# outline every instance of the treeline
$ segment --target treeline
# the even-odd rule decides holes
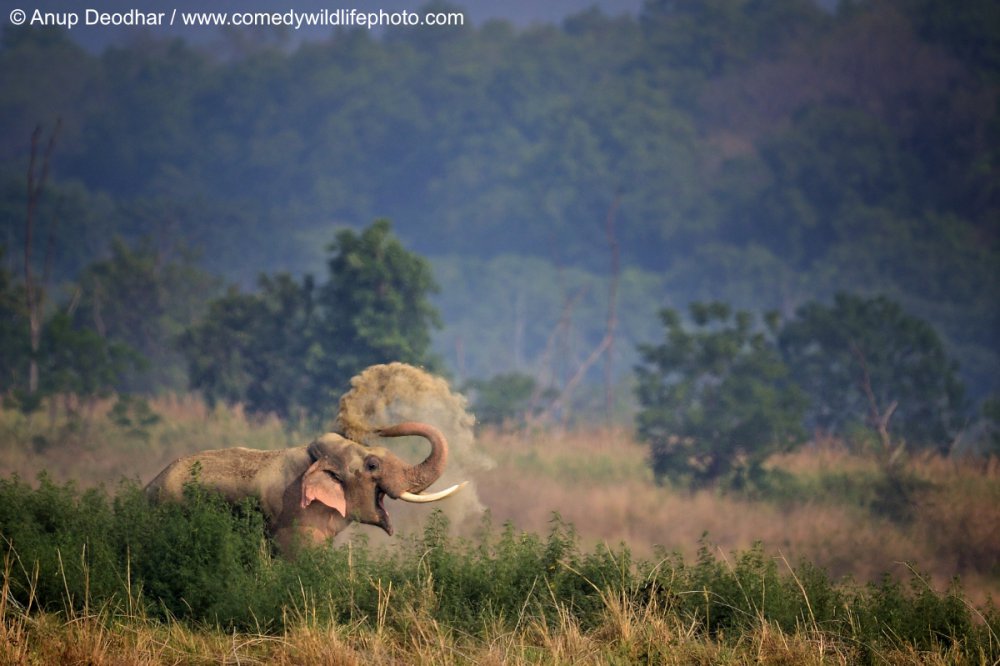
[[[132,249],[116,241],[112,258],[86,267],[68,302],[58,303],[47,316],[31,315],[31,289],[0,270],[0,388],[5,405],[31,411],[61,398],[71,413],[114,391],[125,398],[121,410],[139,406],[126,397],[131,393],[149,394],[165,388],[197,390],[207,401],[241,405],[255,415],[275,415],[291,426],[319,427],[327,421],[351,377],[372,364],[401,361],[448,373],[431,346],[431,336],[442,320],[429,298],[438,288],[428,261],[405,248],[384,219],[358,233],[344,228],[328,246],[327,271],[320,275],[261,274],[255,291],[220,290],[217,281],[193,265],[190,257],[160,258],[148,247]],[[660,311],[663,333],[640,342],[633,350],[641,361],[635,368],[638,436],[650,444],[655,474],[689,484],[724,482],[738,487],[772,481],[762,466],[773,453],[793,450],[811,436],[837,436],[861,448],[871,446],[890,475],[900,471],[904,452],[925,448],[946,455],[1000,453],[1000,422],[995,395],[977,406],[968,400],[955,363],[933,327],[884,296],[870,298],[839,292],[831,305],[811,300],[786,319],[773,310],[758,324],[751,313],[717,302],[692,304],[687,319],[671,308]],[[594,409],[593,396],[579,390],[580,367],[564,384],[555,374],[504,373],[455,383],[470,396],[480,424],[507,427],[558,420],[592,422],[624,416],[614,400],[614,375],[605,374],[605,409]],[[610,359],[610,348],[597,347],[587,360]]]
[[[222,290],[218,280],[194,265],[191,256],[164,257],[145,245],[134,249],[115,241],[111,258],[86,267],[67,300],[55,303],[45,314],[32,315],[29,291],[44,295],[41,286],[17,281],[0,269],[0,392],[6,404],[32,412],[47,399],[72,396],[83,404],[111,393],[148,395],[166,389],[199,391],[209,403],[243,404],[250,412],[316,423],[331,414],[351,377],[371,364],[396,361],[439,366],[430,349],[430,333],[441,322],[428,297],[436,288],[428,261],[405,249],[390,231],[389,221],[379,220],[359,234],[345,228],[328,245],[330,256],[325,281],[319,282],[310,274],[299,279],[287,273],[260,274],[256,291]]]
[[[631,368],[635,344],[649,339],[659,307],[719,299],[749,310],[777,309],[789,318],[801,304],[843,291],[885,294],[938,328],[959,364],[970,396],[977,401],[998,388],[999,197],[997,179],[999,45],[995,3],[922,0],[846,3],[830,14],[809,0],[771,2],[648,0],[637,17],[611,17],[589,10],[556,25],[517,30],[503,22],[439,30],[341,31],[290,51],[237,41],[214,50],[144,37],[94,55],[75,45],[64,31],[6,28],[0,50],[0,216],[9,274],[23,273],[25,173],[31,133],[39,122],[50,132],[60,117],[49,184],[38,203],[39,239],[55,224],[52,286],[83,283],[86,268],[144,240],[151,258],[194,247],[201,259],[186,264],[251,289],[260,273],[320,274],[334,227],[360,227],[379,217],[389,217],[406,246],[433,260],[442,290],[436,301],[447,325],[435,342],[447,365],[475,377],[532,367],[569,311],[564,378],[604,334],[610,249],[605,220],[611,215],[623,267],[617,372]],[[160,310],[207,307],[207,298],[181,307],[177,291],[158,297],[138,293],[129,303],[159,303]],[[153,364],[165,385],[183,383],[186,369],[175,354],[170,365]],[[488,273],[493,307],[463,307],[486,300],[473,287]],[[31,260],[42,266],[47,243],[36,242]],[[532,289],[502,291],[525,280]],[[171,334],[174,314],[161,314]],[[100,297],[82,288],[81,299]]]

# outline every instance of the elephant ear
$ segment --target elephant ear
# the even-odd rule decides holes
[[[307,507],[312,501],[317,500],[323,504],[337,511],[343,516],[347,516],[346,501],[343,486],[329,473],[330,465],[326,460],[317,460],[304,473],[302,481],[302,495],[301,504],[303,508]]]

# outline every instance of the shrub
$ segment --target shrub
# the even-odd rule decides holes
[[[637,393],[641,407],[637,417],[639,437],[650,444],[653,469],[657,476],[698,486],[722,479],[735,488],[760,481],[763,461],[773,453],[789,450],[805,439],[800,423],[805,405],[803,394],[789,381],[788,373],[772,342],[777,320],[768,318],[766,331],[755,331],[751,314],[741,312],[734,314],[722,303],[694,304],[690,308],[695,330],[688,330],[675,310],[664,310],[661,315],[666,329],[666,340],[658,345],[640,345],[643,364],[637,367]]]
[[[784,358],[796,381],[808,393],[810,404],[807,415],[809,424],[833,433],[843,434],[859,424],[871,421],[872,399],[881,415],[895,402],[899,405],[888,427],[892,433],[914,445],[934,447],[946,454],[952,438],[963,420],[964,389],[957,375],[957,365],[948,355],[939,337],[929,324],[904,312],[900,305],[882,296],[868,299],[840,292],[830,307],[813,301],[801,307],[780,332],[779,343]]]
[[[42,476],[35,490],[18,479],[0,480],[0,548],[8,559],[3,582],[20,605],[71,612],[79,609],[139,604],[140,616],[215,625],[226,631],[283,632],[290,620],[307,616],[313,621],[392,630],[405,636],[417,617],[428,617],[442,629],[468,636],[489,636],[499,628],[561,627],[567,617],[584,631],[599,631],[609,620],[611,600],[620,600],[652,617],[663,617],[715,641],[737,641],[766,624],[790,633],[806,628],[852,648],[856,663],[877,663],[887,649],[934,651],[957,650],[975,660],[990,664],[1000,657],[997,610],[974,611],[963,599],[957,583],[945,595],[934,592],[915,571],[909,587],[889,579],[863,587],[833,583],[825,572],[805,562],[794,567],[768,556],[760,544],[729,559],[716,557],[705,544],[692,565],[673,553],[660,553],[656,561],[634,561],[626,546],[582,552],[574,529],[556,516],[546,537],[516,531],[509,523],[497,532],[487,521],[474,541],[451,537],[446,517],[435,512],[423,531],[393,550],[372,549],[362,538],[342,547],[305,550],[293,561],[270,557],[260,512],[250,502],[234,508],[195,486],[187,488],[187,502],[150,505],[135,484],[124,483],[112,501],[102,489],[80,493],[72,485],[56,486]]]
[[[479,424],[498,426],[522,426],[528,417],[539,411],[541,399],[552,400],[554,390],[540,391],[535,378],[524,373],[514,372],[496,375],[488,379],[476,379],[467,381],[465,389],[473,394],[473,410]]]

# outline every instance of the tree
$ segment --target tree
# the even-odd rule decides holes
[[[107,340],[92,329],[75,324],[68,313],[60,309],[39,322],[37,348],[32,349],[28,315],[25,304],[24,285],[15,285],[7,271],[0,269],[0,392],[26,411],[31,411],[39,406],[44,398],[60,394],[86,399],[103,395],[115,387],[125,373],[141,364],[141,357],[126,345]],[[36,364],[38,382],[33,388],[30,383],[32,361]]]
[[[25,299],[18,288],[13,284],[11,276],[6,270],[0,267],[0,394],[7,395],[23,386],[27,377],[30,348],[28,344],[28,323],[24,308]],[[5,254],[0,247],[0,259]]]
[[[939,337],[929,324],[904,312],[900,305],[883,296],[867,298],[839,292],[830,306],[815,302],[806,303],[781,330],[779,344],[783,356],[795,379],[811,399],[806,420],[812,427],[843,435],[852,425],[863,423],[871,413],[886,414],[896,402],[895,418],[887,424],[888,432],[913,444],[946,452],[963,419],[963,387],[957,376],[957,366],[949,357]]]
[[[861,244],[890,225],[863,224],[876,211],[903,212],[907,203],[906,158],[889,126],[871,114],[850,107],[840,108],[831,105],[805,109],[793,118],[790,127],[760,143],[757,156],[741,164],[729,164],[732,170],[719,193],[726,211],[726,236],[745,242],[761,242],[793,266],[804,269],[845,243],[863,253],[868,249]],[[767,177],[759,177],[760,189],[747,191],[756,180],[749,175],[755,171]]]
[[[542,400],[550,401],[558,395],[558,391],[551,389],[542,392],[534,376],[518,372],[510,372],[496,375],[488,379],[473,379],[466,383],[465,390],[473,392],[473,410],[478,424],[502,427],[514,425],[522,426],[529,417],[537,413]]]
[[[774,453],[791,449],[803,441],[801,420],[805,404],[804,397],[791,381],[773,341],[777,324],[776,316],[767,317],[765,330],[755,330],[752,316],[744,311],[733,314],[724,303],[693,303],[689,309],[695,330],[688,330],[675,310],[665,308],[660,315],[666,328],[666,340],[658,345],[639,345],[642,362],[636,369],[638,378],[637,395],[641,406],[637,419],[639,437],[650,444],[653,469],[657,476],[698,486],[722,479],[735,488],[761,477],[763,460]]]
[[[1000,395],[990,395],[982,404],[980,409],[983,425],[983,441],[980,448],[982,453],[986,455],[996,455],[1000,456]]]
[[[201,391],[210,404],[220,401],[244,404],[250,412],[273,413],[286,418],[292,416],[296,409],[312,405],[316,402],[308,358],[314,336],[312,314],[313,284],[309,277],[300,284],[286,273],[271,277],[262,274],[259,280],[259,291],[255,294],[243,294],[233,288],[224,296],[212,302],[204,319],[186,331],[180,341],[180,347],[187,358],[190,386]]]
[[[430,354],[431,330],[441,325],[438,313],[427,297],[438,290],[429,263],[421,257],[408,251],[392,234],[389,220],[379,219],[359,235],[350,229],[339,232],[329,248],[331,256],[328,262],[329,281],[320,288],[317,304],[321,314],[316,323],[316,340],[323,350],[315,370],[321,383],[333,390],[346,390],[350,378],[359,370],[373,364],[396,361],[419,365],[435,365],[439,362]]]
[[[84,268],[77,281],[77,302],[73,310],[73,320],[77,326],[86,326],[112,342],[126,345],[148,360],[142,373],[125,374],[118,390],[147,392],[157,389],[181,389],[185,383],[184,360],[176,348],[176,338],[203,314],[211,297],[219,290],[219,279],[198,268],[191,253],[183,250],[167,251],[156,248],[149,239],[143,239],[131,247],[119,237],[112,241],[109,257],[92,263]]]
[[[40,168],[36,166],[42,130],[40,125],[36,127],[31,137],[31,147],[27,181],[27,200],[25,219],[24,250],[24,289],[29,327],[29,340],[31,352],[29,359],[28,384],[28,394],[35,394],[39,387],[39,367],[38,363],[46,298],[51,276],[53,251],[55,244],[55,221],[50,221],[48,228],[48,236],[44,251],[43,276],[40,285],[34,274],[33,267],[33,238],[35,232],[38,204],[48,179],[52,154],[61,123],[61,121],[50,135]]]
[[[241,402],[252,412],[272,412],[284,418],[304,416],[322,418],[334,407],[335,397],[347,389],[351,377],[369,365],[392,361],[433,366],[437,362],[430,354],[430,327],[438,323],[438,314],[426,298],[435,287],[427,261],[408,251],[391,233],[389,222],[380,219],[360,234],[347,230],[340,232],[330,247],[329,280],[319,287],[309,275],[299,283],[287,274],[260,277],[258,293],[246,294],[233,290],[210,304],[207,316],[181,336],[181,347],[188,360],[191,387],[200,390],[209,401]]]
[[[47,396],[61,395],[66,396],[73,395],[85,400],[106,395],[111,392],[127,369],[139,362],[140,357],[132,349],[120,343],[110,342],[91,329],[75,327],[67,314],[61,312],[54,315],[46,321],[41,340],[39,355],[40,375],[39,394]]]

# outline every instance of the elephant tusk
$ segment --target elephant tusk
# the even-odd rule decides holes
[[[463,482],[460,484],[454,485],[448,488],[438,492],[426,494],[416,494],[408,492],[403,492],[399,497],[400,500],[416,503],[424,503],[436,501],[443,499],[453,494],[468,484],[468,482]]]

